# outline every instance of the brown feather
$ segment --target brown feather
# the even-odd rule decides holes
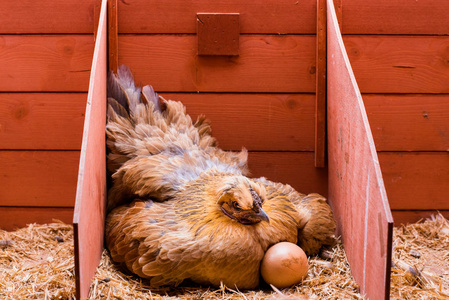
[[[142,91],[133,85],[131,74],[125,68],[116,76],[112,76],[112,94],[118,94],[121,100],[110,101],[107,127],[108,171],[112,172],[112,184],[108,192],[108,213],[105,233],[107,246],[113,260],[139,276],[149,279],[152,286],[177,285],[187,279],[203,284],[220,286],[221,282],[228,286],[244,289],[257,287],[259,280],[259,266],[265,252],[271,245],[283,241],[297,243],[309,254],[316,254],[321,247],[333,244],[335,225],[330,208],[323,197],[317,194],[303,195],[294,190],[291,186],[272,182],[264,178],[252,179],[248,177],[247,162],[247,151],[231,152],[220,150],[212,136],[209,122],[202,116],[194,123],[186,113],[185,107],[179,102],[158,98],[151,87],[144,87]],[[124,97],[128,106],[122,104]]]

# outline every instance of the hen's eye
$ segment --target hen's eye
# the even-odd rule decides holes
[[[233,200],[232,205],[235,209],[240,209],[240,204],[239,206],[238,202],[234,201]]]

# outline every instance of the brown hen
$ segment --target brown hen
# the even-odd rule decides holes
[[[283,241],[297,243],[308,255],[317,254],[321,247],[334,243],[335,222],[325,198],[317,194],[304,195],[295,191],[291,186],[272,182],[264,178],[251,179],[247,177],[247,151],[227,152],[217,148],[208,123],[202,116],[194,123],[186,113],[185,108],[180,102],[162,100],[148,85],[141,89],[135,86],[132,75],[127,67],[121,66],[117,75],[109,74],[107,135],[108,157],[108,170],[113,176],[108,195],[108,214],[106,224],[106,243],[113,260],[139,276],[149,279],[152,286],[177,285],[187,279],[202,284],[225,285],[242,289],[255,288],[259,282],[259,266],[265,252],[271,245]]]

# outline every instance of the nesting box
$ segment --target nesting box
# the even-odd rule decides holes
[[[76,197],[77,205],[74,218],[77,260],[77,284],[79,298],[86,295],[90,279],[100,256],[106,191],[104,137],[107,70],[126,63],[133,72],[137,83],[150,84],[164,97],[182,101],[193,118],[204,113],[211,121],[214,134],[223,150],[249,149],[249,168],[254,177],[262,176],[291,185],[302,193],[318,192],[328,197],[336,216],[353,272],[363,291],[375,299],[388,298],[389,262],[392,219],[397,224],[416,221],[438,210],[449,217],[449,157],[447,152],[449,148],[449,3],[444,0],[410,2],[405,0],[338,0],[334,1],[308,0],[194,1],[114,1],[80,0],[57,3],[45,0],[0,3],[0,160],[2,165],[0,187],[0,227],[10,229],[32,222],[49,222],[54,218],[72,222]]]

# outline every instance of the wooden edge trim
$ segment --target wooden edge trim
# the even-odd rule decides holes
[[[118,19],[117,8],[118,10],[117,0],[108,0],[108,59],[108,65],[109,69],[116,73],[118,68]]]
[[[317,39],[316,52],[317,50],[316,59],[316,97],[315,120],[315,167],[319,167],[321,168],[325,166],[326,152],[326,90],[327,82],[326,73],[327,63],[326,59],[327,53],[327,19],[326,0],[317,0]]]
[[[73,222],[74,251],[75,257],[74,261],[75,289],[75,299],[81,299],[81,289],[80,266],[80,262],[78,254],[80,253],[79,244],[79,238],[78,222],[75,222],[75,219]]]
[[[393,221],[392,219],[388,221],[388,232],[387,245],[387,249],[389,249],[386,254],[386,267],[385,286],[385,299],[390,299],[391,279],[391,271],[393,255],[393,228],[394,226]],[[390,210],[390,214],[391,216],[391,212]]]

